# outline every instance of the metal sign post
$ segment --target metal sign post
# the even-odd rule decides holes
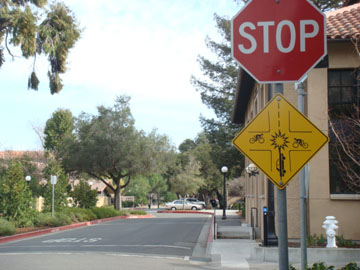
[[[54,194],[54,186],[57,182],[57,176],[53,175],[51,175],[52,192],[52,216],[54,216],[54,199],[55,201]]]
[[[287,214],[287,206],[286,187],[282,189],[277,189],[277,198],[278,216],[277,214],[278,220],[278,241],[279,263],[279,270],[288,270],[289,266],[288,249],[288,237]],[[281,151],[281,147],[277,147],[279,148],[279,172],[280,184],[282,181],[282,179],[285,174],[285,167],[283,163]],[[275,93],[283,94],[283,84],[276,83],[275,86]],[[278,123],[280,129],[280,117],[278,113],[278,119],[279,117]]]
[[[233,140],[234,146],[250,159],[279,189],[277,193],[279,240],[279,266],[280,270],[288,269],[287,217],[286,200],[286,186],[289,182],[318,151],[328,142],[328,138],[302,114],[283,98],[283,83],[301,80],[326,54],[326,16],[309,0],[288,1],[278,0],[267,1],[257,0],[251,0],[231,19],[231,46],[233,58],[239,63],[241,67],[259,83],[275,83],[275,93],[279,93],[268,104]]]
[[[328,142],[329,138],[302,114],[289,102],[280,94],[283,92],[283,84],[279,83],[275,85],[275,91],[276,95],[256,117],[233,139],[234,146],[250,159],[279,189],[277,193],[279,250],[279,262],[280,270],[284,270],[288,268],[288,245],[286,195],[286,186],[311,158]]]
[[[299,184],[300,188],[299,192],[300,198],[300,232],[301,254],[301,270],[305,270],[307,266],[307,244],[306,221],[306,199],[307,195],[306,193],[305,172],[305,168],[304,168],[300,171],[299,176]],[[301,113],[304,113],[304,98],[305,94],[304,89],[304,84],[302,81],[298,86],[298,108]]]

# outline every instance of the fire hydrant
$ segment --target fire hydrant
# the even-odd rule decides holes
[[[327,240],[327,248],[337,248],[336,241],[336,231],[338,228],[339,227],[335,224],[338,224],[338,221],[334,219],[336,218],[333,216],[326,216],[326,218],[324,222],[322,227],[326,230]]]

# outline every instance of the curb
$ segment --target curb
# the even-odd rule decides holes
[[[214,225],[215,216],[213,212],[199,212],[192,210],[159,210],[161,211],[157,211],[157,213],[166,213],[185,214],[183,213],[190,214],[201,214],[210,215],[211,219],[210,224],[205,224],[204,228],[202,230],[198,239],[192,255],[190,258],[191,261],[200,262],[211,262],[213,257],[209,256],[209,255],[213,241]]]
[[[153,218],[153,216],[151,215],[136,215],[132,216],[120,216],[102,219],[95,220],[86,222],[82,222],[69,225],[67,225],[59,227],[54,227],[46,229],[30,232],[13,235],[10,236],[0,237],[0,244],[22,239],[27,238],[53,233],[63,231],[77,228],[81,227],[90,226],[106,222],[122,219],[136,219],[149,218]]]
[[[181,214],[182,213],[199,214],[214,215],[214,213],[212,212],[198,212],[195,210],[159,210],[161,211],[157,211],[157,213],[177,213]]]
[[[213,212],[199,212],[192,210],[159,210],[161,211],[157,211],[157,213],[177,213],[181,214],[183,213],[196,214],[200,214],[211,215],[212,217],[211,225],[208,232],[207,243],[212,243],[213,241],[214,228],[215,216]]]

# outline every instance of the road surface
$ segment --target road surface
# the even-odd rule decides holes
[[[190,259],[199,247],[198,240],[210,223],[210,217],[205,215],[167,214],[158,214],[155,218],[147,219],[123,219],[91,226],[65,231],[17,241],[0,245],[0,269],[13,270],[24,269],[31,270],[66,269],[64,270],[99,269],[117,266],[116,269],[138,269],[142,267],[149,269],[199,269],[203,264],[195,265]]]

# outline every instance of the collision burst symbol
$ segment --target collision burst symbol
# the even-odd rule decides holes
[[[285,132],[283,135],[279,129],[279,131],[277,134],[275,131],[275,135],[271,135],[272,137],[273,138],[269,140],[272,141],[272,144],[270,145],[274,146],[275,149],[284,150],[284,149],[289,146],[287,144],[289,143],[288,138],[287,136],[286,138]]]

